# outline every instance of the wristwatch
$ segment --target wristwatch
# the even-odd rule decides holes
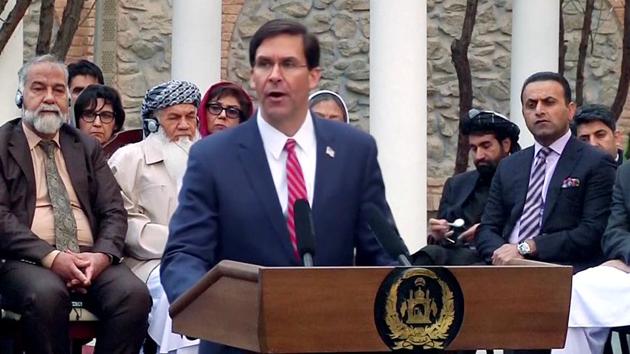
[[[517,250],[521,256],[526,256],[530,254],[531,254],[531,249],[528,243],[526,242],[520,242],[517,246]]]

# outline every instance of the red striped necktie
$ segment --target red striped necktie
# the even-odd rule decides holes
[[[287,139],[284,149],[287,151],[286,169],[288,194],[287,223],[290,239],[295,255],[299,260],[299,255],[295,228],[294,207],[295,201],[299,199],[308,199],[303,173],[295,151],[296,141],[293,139]]]

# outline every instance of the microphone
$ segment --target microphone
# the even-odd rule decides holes
[[[315,234],[311,209],[307,200],[303,199],[297,199],[294,204],[294,214],[295,228],[297,240],[298,251],[303,261],[304,267],[314,267],[313,259],[315,251]]]
[[[374,205],[370,204],[366,208],[368,223],[381,245],[392,258],[397,259],[400,264],[404,266],[410,266],[412,265],[408,257],[409,256],[408,251],[402,240],[390,223],[386,219],[382,212]]]

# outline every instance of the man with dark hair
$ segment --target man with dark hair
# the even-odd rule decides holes
[[[550,72],[539,72],[529,77],[524,83],[521,97],[526,125],[535,138],[535,144],[503,160],[499,166],[493,180],[476,241],[477,250],[486,262],[499,265],[508,263],[514,259],[526,258],[548,262],[573,265],[576,272],[599,263],[602,259],[600,240],[608,217],[615,167],[614,163],[609,155],[572,137],[569,126],[575,112],[568,83],[562,75]]]
[[[616,129],[616,121],[612,112],[609,108],[603,105],[593,104],[589,104],[583,106],[578,109],[572,124],[572,131],[578,139],[609,153],[615,160],[618,167],[623,163],[623,151],[618,148],[622,138],[621,132]]]
[[[19,74],[19,93],[22,97],[22,117],[8,122],[0,128],[0,275],[0,293],[5,307],[21,315],[20,325],[27,353],[69,354],[69,318],[72,294],[78,293],[84,296],[84,305],[100,319],[96,348],[97,353],[138,353],[146,333],[147,319],[151,301],[146,286],[121,263],[124,239],[127,228],[126,214],[118,186],[108,166],[99,143],[66,124],[68,112],[67,68],[52,55],[44,55],[25,63]]]
[[[379,265],[393,264],[394,260],[386,254],[366,224],[371,205],[392,219],[377,158],[376,143],[372,137],[350,126],[314,117],[307,108],[309,91],[317,86],[320,77],[319,50],[316,38],[301,24],[288,20],[273,20],[263,25],[254,35],[250,43],[251,85],[257,92],[259,108],[255,116],[242,124],[201,140],[192,146],[178,204],[169,226],[169,236],[161,264],[161,279],[169,299],[173,301],[189,289],[220,261],[226,259],[266,266],[302,266],[295,229],[296,217],[294,207],[296,200],[306,200],[312,207],[312,216],[316,237],[314,264],[320,266]],[[216,343],[202,342],[198,351],[203,354],[236,351]]]
[[[79,94],[88,86],[94,84],[104,84],[104,78],[101,69],[95,64],[87,60],[83,59],[74,63],[68,64],[68,85],[72,101],[75,102]]]
[[[476,251],[471,247],[488,195],[492,178],[500,161],[511,154],[520,150],[518,142],[520,132],[518,126],[499,113],[473,109],[468,112],[468,119],[464,120],[462,126],[462,134],[467,135],[469,139],[470,151],[476,169],[449,178],[445,183],[438,212],[437,219],[429,218],[429,235],[428,240],[431,244],[423,248],[413,255],[413,263],[420,265],[464,265],[482,262]],[[458,219],[462,221],[463,225],[450,226]]]

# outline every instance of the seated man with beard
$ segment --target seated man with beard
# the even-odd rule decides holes
[[[472,109],[468,114],[468,119],[463,122],[462,133],[468,136],[471,153],[476,170],[466,172],[449,178],[445,183],[439,208],[437,219],[429,219],[429,245],[423,248],[413,255],[413,264],[424,265],[464,265],[482,262],[472,245],[488,196],[491,181],[497,166],[503,158],[519,150],[518,140],[520,131],[517,125],[511,122],[505,117],[495,112]],[[463,219],[463,226],[454,228],[448,225],[458,219]]]
[[[173,80],[158,85],[147,91],[142,105],[141,114],[146,137],[143,141],[119,148],[110,159],[109,163],[122,190],[122,195],[128,215],[128,227],[125,243],[125,262],[142,281],[146,282],[153,299],[153,306],[149,319],[149,335],[164,352],[181,349],[179,353],[195,349],[198,341],[191,341],[182,336],[171,333],[171,322],[168,316],[168,303],[160,284],[159,271],[160,260],[168,237],[168,224],[177,204],[177,196],[185,170],[190,147],[199,137],[197,130],[197,108],[201,99],[199,89],[190,82]]]
[[[19,87],[15,102],[22,111],[22,117],[5,123],[0,129],[0,293],[3,307],[21,314],[20,328],[26,353],[64,354],[70,352],[69,315],[71,308],[71,294],[83,293],[85,306],[99,317],[96,348],[96,353],[138,353],[145,336],[147,319],[151,301],[146,288],[120,261],[123,255],[123,242],[127,227],[126,214],[118,186],[108,166],[99,143],[67,124],[69,97],[66,66],[50,54],[29,60],[19,71]]]

